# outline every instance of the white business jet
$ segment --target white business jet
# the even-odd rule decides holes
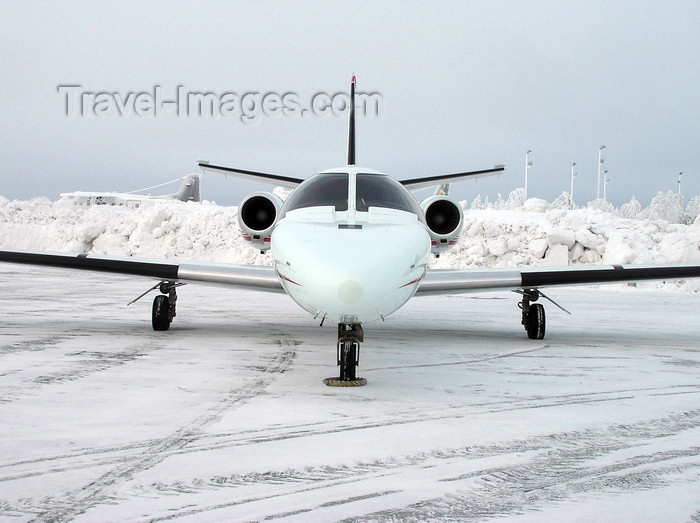
[[[239,207],[238,220],[242,234],[252,247],[271,254],[273,266],[249,266],[164,260],[160,262],[90,255],[0,251],[0,261],[146,276],[160,281],[149,290],[159,290],[152,307],[152,327],[158,331],[168,329],[175,315],[176,288],[186,283],[216,284],[265,291],[284,291],[298,304],[315,317],[338,323],[337,362],[340,368],[339,378],[325,381],[332,385],[360,385],[366,382],[356,374],[364,323],[386,318],[414,296],[509,289],[521,294],[521,321],[530,339],[543,339],[545,332],[545,311],[541,303],[532,303],[545,296],[540,289],[548,286],[676,279],[700,277],[700,265],[650,266],[608,266],[474,270],[470,269],[432,270],[428,268],[431,254],[438,256],[456,244],[463,226],[462,208],[447,195],[450,182],[501,173],[504,165],[484,170],[398,181],[382,173],[355,165],[354,76],[351,91],[348,161],[346,166],[321,172],[305,180],[214,165],[201,161],[201,168],[244,177],[294,189],[285,202],[272,193],[258,192],[246,197]],[[418,203],[409,191],[438,185],[436,194]]]
[[[144,205],[150,204],[159,200],[177,200],[185,202],[200,202],[200,174],[188,174],[182,178],[181,185],[176,193],[155,196],[136,194],[152,188],[124,193],[112,192],[93,192],[79,191],[68,193],[61,193],[60,197],[72,203],[77,206],[83,206],[87,207],[95,205],[97,206],[102,205],[117,206],[131,208],[138,208]],[[171,183],[171,181],[157,186],[158,187]]]

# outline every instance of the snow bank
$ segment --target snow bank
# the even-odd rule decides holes
[[[0,200],[0,247],[7,249],[101,254],[147,258],[176,258],[205,261],[251,264],[265,264],[269,258],[250,248],[241,237],[236,221],[237,209],[208,203],[198,203],[163,200],[137,209],[108,206],[79,207],[63,200],[55,203],[43,198],[26,201],[14,201]]]
[[[548,264],[550,258],[555,257],[565,265],[594,264],[653,264],[700,263],[700,224],[685,225],[642,219],[628,219],[594,209],[565,210],[561,209],[544,210],[538,201],[514,211],[487,209],[465,211],[465,230],[455,250],[440,257],[433,265],[437,268],[479,267],[505,267]]]
[[[515,210],[469,209],[465,201],[465,228],[456,248],[432,261],[433,268],[510,267],[528,265],[648,264],[700,263],[700,221],[690,225],[674,224],[660,220],[627,218],[592,207],[572,210],[553,208],[541,200],[531,199]],[[63,201],[55,202],[42,198],[25,201],[10,201],[0,196],[0,248],[9,249],[103,254],[147,258],[171,258],[247,264],[270,264],[270,257],[253,249],[241,238],[236,222],[237,208],[219,206],[205,201],[200,204],[163,200],[139,209],[105,206],[80,208]],[[700,290],[700,282],[694,280],[677,285],[686,290]]]

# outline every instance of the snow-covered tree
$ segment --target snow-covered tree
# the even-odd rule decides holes
[[[552,208],[557,209],[564,209],[566,210],[573,209],[573,202],[569,193],[568,192],[564,192],[552,202]]]
[[[498,195],[497,199],[494,203],[494,209],[498,210],[502,210],[506,209],[506,203],[502,197],[501,193],[498,193]]]
[[[700,215],[700,196],[696,196],[690,199],[686,207],[686,219],[685,224],[693,224],[697,220]]]
[[[588,209],[601,211],[604,212],[611,212],[614,210],[614,206],[606,200],[600,199],[596,199],[588,202],[587,207]]]
[[[660,191],[652,200],[649,206],[640,213],[638,217],[651,220],[663,220],[669,223],[685,223],[685,213],[680,195],[672,191],[665,193]]]
[[[619,213],[621,217],[629,219],[636,219],[641,211],[642,210],[641,203],[633,196],[629,202],[622,205],[619,210]]]
[[[506,203],[506,209],[513,210],[523,206],[526,200],[525,195],[525,189],[521,187],[522,188],[517,188],[510,192],[508,199]]]

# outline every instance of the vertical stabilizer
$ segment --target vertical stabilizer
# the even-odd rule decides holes
[[[200,174],[188,174],[184,179],[182,184],[178,192],[175,196],[175,199],[182,201],[187,201],[200,202]]]
[[[355,165],[355,92],[356,78],[353,74],[351,82],[350,103],[349,137],[348,148],[348,165]]]

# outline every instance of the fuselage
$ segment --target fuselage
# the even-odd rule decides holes
[[[293,300],[310,313],[338,323],[363,323],[383,318],[400,308],[413,296],[426,272],[431,248],[431,240],[419,206],[411,194],[395,180],[377,171],[350,166],[320,173],[301,184],[286,201],[270,239],[270,248],[275,269],[285,290]]]

